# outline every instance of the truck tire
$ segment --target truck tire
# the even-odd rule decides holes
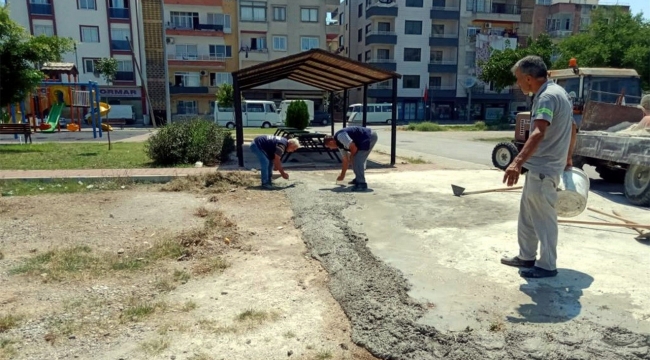
[[[506,170],[510,164],[518,154],[519,152],[515,144],[510,142],[503,142],[496,145],[492,153],[492,162],[495,167],[502,170]]]
[[[619,184],[624,183],[626,175],[626,171],[623,169],[606,166],[597,166],[595,170],[600,176],[606,182]]]
[[[639,165],[630,165],[625,175],[624,190],[625,196],[631,204],[639,206],[650,206],[650,167]]]
[[[234,129],[235,128],[235,124],[231,122],[229,122],[226,124],[226,128],[230,129]]]
[[[583,169],[583,168],[586,163],[586,158],[582,156],[578,155],[573,155],[572,157],[573,167],[581,169]]]

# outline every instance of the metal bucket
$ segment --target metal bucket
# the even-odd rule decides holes
[[[560,181],[558,188],[558,198],[556,206],[557,215],[561,217],[574,217],[579,215],[586,209],[590,184],[589,178],[585,172],[578,168],[572,167],[572,168],[563,172]]]

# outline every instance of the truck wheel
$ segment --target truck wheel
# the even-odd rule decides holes
[[[625,175],[624,192],[626,197],[631,204],[639,206],[650,206],[650,167],[639,165],[630,165]]]
[[[262,124],[262,128],[270,128],[271,126],[271,124],[267,122],[265,122]]]
[[[615,168],[607,166],[597,166],[595,170],[600,176],[604,181],[611,183],[615,183],[619,184],[624,183],[626,175],[626,170],[619,168]]]
[[[226,124],[226,128],[230,129],[234,129],[235,128],[235,124],[231,122],[230,122]]]
[[[583,169],[583,168],[586,163],[586,158],[582,156],[578,155],[573,155],[572,157],[573,167],[581,169]]]
[[[321,122],[322,127],[323,126],[328,125],[328,123],[329,123],[327,119],[323,119]]]
[[[513,160],[518,154],[519,152],[515,144],[508,142],[503,142],[496,145],[492,153],[492,162],[495,167],[499,169],[504,170],[508,167]]]

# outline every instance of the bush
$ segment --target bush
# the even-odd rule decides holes
[[[300,130],[303,130],[308,127],[309,123],[309,114],[307,106],[305,102],[301,100],[292,101],[287,108],[285,124],[286,126],[296,128]]]
[[[229,160],[229,154],[235,149],[235,142],[230,132],[211,121],[199,119],[172,123],[163,127],[155,134],[148,139],[145,145],[145,150],[156,165],[167,166],[171,165],[190,164],[200,161],[207,165],[212,165]]]

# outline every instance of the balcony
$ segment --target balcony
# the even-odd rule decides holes
[[[429,87],[429,96],[430,98],[439,97],[456,97],[456,86],[454,85],[435,85]]]
[[[170,94],[209,94],[209,88],[206,86],[170,86]]]
[[[519,4],[492,3],[492,2],[485,0],[470,0],[467,4],[467,10],[472,12],[472,16],[473,20],[497,21],[508,22],[521,22],[521,8]]]
[[[375,84],[377,85],[371,85],[371,86],[368,90],[367,96],[371,98],[391,98],[392,96],[392,86],[391,84],[387,85],[379,84]]]
[[[508,88],[498,92],[485,87],[480,85],[480,84],[472,88],[472,97],[478,100],[508,100],[513,98],[514,92],[512,88]]]
[[[131,50],[129,41],[127,40],[111,40],[111,50],[118,51],[130,51]]]
[[[224,25],[208,24],[204,24],[198,23],[193,26],[182,26],[171,23],[167,23],[166,28],[166,35],[205,36],[223,36],[223,34],[232,32],[232,28],[224,28]]]
[[[134,81],[135,79],[134,72],[132,71],[118,71],[115,76],[115,81]]]
[[[441,47],[458,47],[459,41],[458,34],[448,33],[442,34],[433,34],[430,36],[429,43],[430,46]]]
[[[173,66],[179,66],[202,67],[208,66],[214,68],[225,68],[225,57],[223,56],[208,55],[190,54],[168,54],[167,57],[168,61],[168,65]]]
[[[30,13],[33,15],[53,15],[53,11],[52,6],[51,4],[39,4],[31,3],[29,4],[30,8]]]
[[[128,8],[109,8],[109,15],[111,19],[129,19],[130,17],[130,9]]]
[[[365,45],[379,44],[392,45],[397,44],[397,36],[395,32],[385,31],[372,31],[366,35],[365,41]]]
[[[457,60],[430,60],[428,67],[428,73],[457,73]]]
[[[326,34],[337,34],[337,36],[340,32],[340,26],[337,24],[330,24],[326,25]]]
[[[375,16],[384,17],[398,17],[398,7],[396,2],[389,4],[383,4],[376,2],[375,3],[366,8],[365,15],[366,19],[369,19]]]
[[[570,36],[574,33],[570,30],[553,30],[555,31],[550,31],[548,32],[550,37],[553,38],[565,38]]]
[[[392,71],[396,71],[396,64],[394,60],[392,59],[371,59],[366,61],[367,64],[381,69]]]
[[[456,5],[436,6],[432,7],[430,13],[430,19],[436,19],[447,20],[449,19],[454,20],[458,20],[460,17],[460,7],[457,3]]]
[[[264,48],[265,49],[248,49],[248,50],[241,53],[240,54],[240,60],[245,61],[255,61],[264,62],[269,60],[268,49]],[[246,49],[248,47],[242,46]]]

